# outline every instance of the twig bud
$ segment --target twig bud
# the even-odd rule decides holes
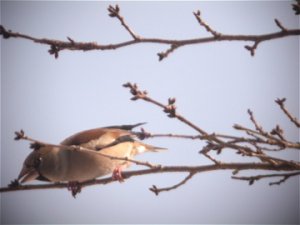
[[[253,185],[255,180],[254,179],[250,179],[249,181],[249,185]]]
[[[111,5],[110,4],[107,10],[109,11],[109,16],[112,17],[117,17],[120,11],[120,9],[118,5],[117,5],[114,7]]]
[[[234,124],[233,127],[235,129],[240,130],[244,128],[242,126],[238,124]]]
[[[176,98],[169,98],[168,101],[169,105],[173,105],[176,101]]]
[[[283,99],[278,98],[274,101],[278,104],[281,105],[283,105],[286,100],[286,98],[281,98]]]
[[[161,61],[165,58],[165,54],[163,53],[157,53],[158,57],[159,57],[159,61]]]
[[[11,37],[11,36],[1,24],[0,26],[0,35],[2,35],[4,39],[7,39]]]
[[[159,192],[158,188],[154,185],[150,188],[148,189],[153,192],[154,192],[157,197],[159,193]]]
[[[15,134],[16,135],[14,139],[14,140],[18,141],[16,140],[20,140],[24,138],[25,136],[25,134],[23,130],[21,129],[20,131],[16,131]]]
[[[60,49],[59,47],[55,45],[51,45],[49,50],[48,51],[50,55],[54,55],[56,59],[58,58]]]

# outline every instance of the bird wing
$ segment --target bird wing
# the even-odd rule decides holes
[[[118,129],[131,131],[132,129],[138,126],[140,126],[146,124],[146,122],[141,122],[143,123],[139,123],[131,125],[117,125],[104,127],[102,128],[114,129]]]
[[[73,135],[65,139],[65,140],[60,143],[63,145],[78,145],[89,148],[95,149],[95,150],[103,148],[103,147],[112,143],[118,139],[120,137],[125,136],[129,136],[133,135],[133,133],[127,130],[118,129],[112,128],[95,128],[97,129],[93,129],[80,132]]]
[[[95,150],[99,151],[105,148],[108,148],[122,143],[127,142],[133,142],[131,143],[135,142],[135,138],[134,140],[133,135],[125,135],[123,136],[117,137],[114,141],[106,145],[101,146],[97,146],[97,149]]]

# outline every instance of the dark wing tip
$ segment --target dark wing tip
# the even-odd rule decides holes
[[[121,125],[111,126],[105,127],[103,128],[112,129],[118,129],[127,130],[129,131],[136,127],[146,124],[146,122],[143,122],[139,123],[131,125]]]

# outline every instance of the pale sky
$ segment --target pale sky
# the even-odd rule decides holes
[[[180,48],[160,63],[156,54],[166,50],[168,46],[153,44],[141,44],[112,51],[72,52],[63,50],[57,60],[48,54],[48,47],[19,39],[1,40],[1,186],[5,186],[17,177],[23,162],[30,150],[27,142],[13,140],[15,131],[22,129],[31,137],[51,143],[58,143],[66,137],[82,130],[111,125],[147,122],[143,127],[151,133],[167,133],[196,134],[193,130],[180,122],[169,118],[157,107],[141,101],[133,102],[129,100],[132,96],[121,85],[128,81],[138,83],[141,89],[146,89],[152,97],[164,103],[170,97],[176,97],[178,112],[208,132],[238,134],[231,126],[236,123],[251,126],[247,113],[248,108],[252,109],[260,123],[269,131],[278,123],[285,129],[287,137],[294,141],[299,140],[299,132],[282,113],[273,100],[277,98],[287,98],[286,105],[294,115],[299,115],[299,37],[290,37],[262,43],[258,47],[255,57],[251,57],[244,45],[253,43],[235,42],[225,42],[188,46]],[[147,189],[154,184],[160,187],[172,186],[180,181],[187,174],[161,174],[133,177],[121,184],[116,182],[108,185],[87,187],[74,199],[66,189],[11,192],[1,194],[1,223],[13,224],[52,223],[254,223],[299,224],[299,178],[292,178],[280,186],[268,186],[269,180],[262,180],[249,187],[247,182],[232,180],[230,171],[197,174],[185,185],[178,189],[156,196]],[[8,29],[38,37],[67,40],[67,36],[77,41],[93,41],[106,44],[131,40],[130,36],[117,19],[108,17],[107,6],[118,3],[126,21],[137,34],[148,37],[179,39],[210,36],[197,22],[192,13],[199,9],[204,20],[217,31],[228,34],[261,34],[279,31],[273,20],[279,19],[286,28],[299,28],[299,17],[295,16],[289,1],[213,2],[196,1],[190,2],[62,2],[16,2],[1,1],[1,24]],[[166,165],[201,165],[212,163],[197,153],[205,143],[197,141],[163,138],[147,140],[149,144],[169,148],[166,152],[140,155],[138,159]],[[218,158],[225,161],[244,161],[235,154],[226,153]],[[299,153],[291,150],[280,156],[299,161]],[[245,171],[245,175],[257,174]],[[134,165],[131,169],[142,169]]]

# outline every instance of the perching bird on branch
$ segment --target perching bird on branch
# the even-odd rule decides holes
[[[61,142],[61,146],[79,146],[83,148],[74,148],[74,149],[59,147],[47,146],[42,146],[30,153],[27,157],[18,178],[21,183],[27,182],[33,180],[40,180],[54,182],[81,182],[89,180],[112,173],[114,178],[122,182],[121,170],[130,166],[130,162],[125,160],[115,159],[103,156],[119,157],[131,159],[138,154],[150,151],[154,152],[164,149],[143,143],[134,139],[135,136],[131,129],[142,124],[131,125],[115,126],[93,129],[80,132],[73,135]]]

